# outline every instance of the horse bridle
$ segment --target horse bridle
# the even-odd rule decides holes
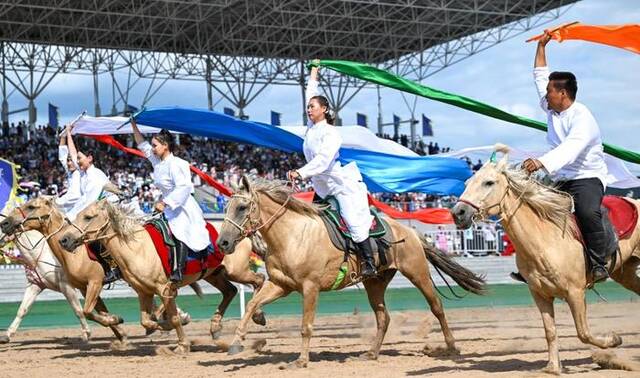
[[[257,196],[254,191],[250,191],[250,196],[239,194],[233,194],[230,198],[241,198],[249,201],[250,205],[248,214],[242,223],[239,224],[225,215],[223,222],[228,222],[240,230],[240,236],[239,240],[246,237],[250,237],[263,228],[269,225],[286,212],[286,206],[291,198],[290,194],[279,209],[264,223],[260,224],[260,220],[259,207],[257,207]],[[256,210],[258,211],[258,221],[253,220],[251,217]],[[244,227],[248,222],[250,227]]]
[[[100,227],[90,230],[89,227],[95,219],[95,218],[89,221],[84,229],[81,228],[73,222],[67,219],[70,225],[74,227],[78,231],[80,232],[78,239],[84,242],[91,242],[109,238],[115,235],[115,233],[105,235],[93,238],[89,238],[89,234],[98,235],[104,231],[108,227],[109,223],[109,219],[106,220]]]
[[[504,172],[501,173],[506,176],[507,182],[507,187],[500,200],[494,204],[489,206],[481,207],[470,201],[459,197],[458,201],[466,204],[470,206],[476,210],[476,214],[473,215],[473,221],[482,220],[487,220],[488,215],[488,211],[496,207],[500,208],[498,213],[504,215],[495,222],[497,223],[503,220],[508,222],[515,213],[519,208],[522,203],[522,199],[526,190],[523,190],[521,194],[517,197],[517,205],[512,214],[507,217],[503,208],[503,204],[504,200],[511,189],[511,185],[509,183],[509,179]],[[531,182],[531,178],[529,178],[529,182]]]

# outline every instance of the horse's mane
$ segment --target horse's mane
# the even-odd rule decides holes
[[[515,194],[518,197],[532,209],[537,216],[546,221],[550,222],[559,228],[564,231],[568,227],[573,232],[575,227],[575,222],[571,221],[573,202],[572,197],[568,194],[559,190],[555,187],[545,185],[529,176],[524,170],[517,168],[506,168],[504,172],[510,188]]]
[[[293,197],[294,192],[292,187],[287,186],[286,181],[278,180],[268,180],[260,178],[254,178],[251,183],[253,190],[257,192],[262,193],[278,204],[283,205],[290,198],[286,204],[286,208],[303,215],[310,216],[319,215],[319,209],[314,203],[308,203]]]
[[[118,237],[127,240],[141,227],[139,222],[135,217],[131,216],[129,212],[121,207],[108,201],[105,201],[105,206],[111,227]]]

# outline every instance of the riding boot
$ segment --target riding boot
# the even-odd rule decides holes
[[[527,283],[526,279],[518,272],[511,272],[510,275],[510,277],[514,280],[525,283]]]
[[[361,254],[361,268],[362,266],[361,273],[363,279],[366,279],[377,276],[377,272],[375,267],[373,251],[370,242],[370,238],[368,238],[363,241],[358,243],[357,244]]]
[[[183,278],[183,272],[185,265],[188,252],[188,247],[182,241],[177,241],[175,250],[174,263],[173,262],[174,269],[171,273],[170,280],[171,282],[176,283],[181,282]]]
[[[103,286],[114,282],[122,278],[121,272],[117,266],[113,268],[111,266],[103,254],[105,249],[99,241],[95,241],[88,244],[88,247],[93,253],[103,269],[105,275],[103,279]]]
[[[605,232],[592,232],[584,234],[585,243],[587,247],[587,253],[591,262],[591,271],[593,284],[604,281],[609,277],[606,267],[606,256],[607,252],[606,248],[607,242]]]

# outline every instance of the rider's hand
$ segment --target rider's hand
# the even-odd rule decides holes
[[[553,34],[549,33],[549,30],[545,30],[544,34],[542,36],[538,41],[538,44],[544,46],[546,46],[548,42],[552,39],[552,35]]]
[[[288,170],[287,176],[288,180],[294,182],[297,180],[301,180],[301,177],[298,171],[294,170],[290,170],[289,172]]]
[[[155,211],[159,212],[163,212],[165,208],[166,205],[165,204],[163,201],[160,201],[156,203],[154,207]]]
[[[521,168],[527,171],[527,173],[531,174],[542,168],[543,168],[543,164],[537,159],[529,158],[524,161]]]

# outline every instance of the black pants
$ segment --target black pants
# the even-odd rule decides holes
[[[601,181],[597,178],[588,178],[567,181],[560,183],[558,189],[569,193],[574,199],[575,214],[578,226],[582,234],[587,248],[591,257],[597,265],[604,265],[604,260],[606,244],[605,235],[602,219],[601,206],[604,193],[604,189]]]

